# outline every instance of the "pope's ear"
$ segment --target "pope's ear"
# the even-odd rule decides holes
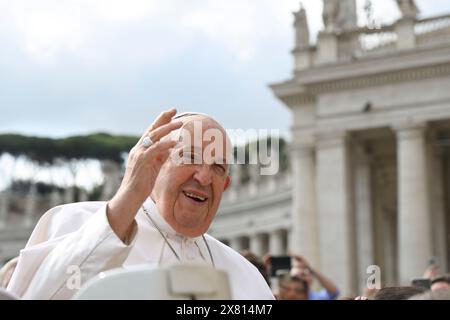
[[[227,189],[229,186],[231,182],[231,177],[229,176],[227,176],[224,184],[224,189],[223,191],[227,190]]]

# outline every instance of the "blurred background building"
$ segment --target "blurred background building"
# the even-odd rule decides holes
[[[233,184],[225,194],[219,213],[210,230],[211,234],[238,250],[249,249],[260,256],[268,252],[274,255],[284,254],[289,250],[302,254],[337,283],[343,293],[355,293],[364,287],[368,265],[380,265],[384,284],[403,282],[422,275],[430,257],[437,256],[444,271],[450,264],[450,85],[450,14],[421,19],[414,0],[396,1],[403,16],[392,24],[358,26],[355,0],[325,0],[323,12],[324,27],[314,43],[310,38],[306,11],[302,8],[294,14],[294,68],[290,79],[270,86],[271,90],[293,113],[292,142],[280,151],[281,170],[276,176],[261,176],[258,165],[233,166],[231,172]],[[35,185],[9,187],[0,194],[0,263],[14,257],[25,244],[38,217],[49,208],[60,203],[93,199],[108,199],[120,183],[120,168],[117,163],[104,161],[102,165],[105,187],[95,198],[82,189],[58,189]]]
[[[290,151],[290,171],[270,179],[253,176],[246,185],[235,184],[227,195],[226,202],[213,226],[212,233],[239,249],[249,248],[260,255],[268,251],[274,254],[286,253],[287,248],[302,254],[334,280],[344,293],[354,293],[365,285],[367,266],[380,265],[384,284],[408,283],[412,278],[421,276],[431,256],[439,257],[442,270],[447,270],[450,254],[450,94],[450,14],[419,20],[417,7],[413,1],[397,1],[402,17],[391,25],[357,27],[355,0],[338,1],[325,1],[323,15],[325,29],[319,33],[316,45],[310,43],[306,11],[302,8],[296,13],[294,26],[296,45],[292,52],[295,63],[292,77],[284,82],[271,85],[274,94],[292,111],[293,121]],[[240,169],[233,168],[236,176]]]

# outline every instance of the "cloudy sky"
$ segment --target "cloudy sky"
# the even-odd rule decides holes
[[[175,105],[181,111],[195,110],[209,113],[222,121],[227,128],[277,128],[287,133],[290,125],[290,113],[272,94],[266,85],[290,78],[293,61],[289,53],[293,46],[292,12],[299,9],[300,0],[44,0],[0,0],[0,132],[12,132],[57,137],[101,131],[123,134],[140,134],[160,111]],[[372,0],[376,19],[389,22],[399,15],[393,0]],[[440,13],[450,12],[450,0],[418,0],[418,4],[424,16]],[[312,32],[316,33],[321,27],[321,0],[304,0]]]

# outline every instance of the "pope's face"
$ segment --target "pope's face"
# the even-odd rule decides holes
[[[184,124],[181,130],[191,136],[193,140],[185,139],[174,148],[171,156],[163,165],[159,173],[153,189],[152,196],[160,213],[176,232],[185,236],[196,237],[206,232],[210,225],[218,209],[223,191],[227,188],[230,181],[226,160],[226,148],[219,152],[208,152],[209,156],[205,157],[205,150],[211,150],[211,140],[199,142],[195,134],[195,124],[201,123],[202,136],[210,129],[215,130],[216,134],[220,130],[223,141],[220,145],[224,148],[228,146],[224,130],[213,120],[199,116],[193,116],[182,120]]]

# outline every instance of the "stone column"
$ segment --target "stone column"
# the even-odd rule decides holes
[[[6,227],[6,222],[9,209],[9,205],[10,195],[9,189],[7,189],[1,193],[0,194],[0,228],[2,228]]]
[[[230,247],[239,252],[243,250],[243,244],[242,237],[232,237],[234,238],[230,238]]]
[[[328,277],[334,280],[344,295],[356,294],[356,263],[355,259],[356,253],[355,241],[354,220],[350,198],[350,171],[347,135],[343,132],[329,132],[320,136],[317,148],[317,193],[319,218],[321,271]]]
[[[251,236],[250,241],[250,251],[260,257],[264,255],[267,251],[267,247],[264,242],[264,238],[263,234],[255,234]]]
[[[395,245],[398,234],[397,235],[398,226],[396,222],[396,213],[386,207],[382,210],[383,228],[383,242],[384,260],[384,264],[383,281],[386,286],[395,286],[398,281],[397,272],[397,261],[396,256],[398,256],[398,251],[402,248]]]
[[[440,271],[448,270],[447,265],[447,243],[445,207],[445,199],[446,195],[444,191],[444,160],[443,162],[444,151],[441,146],[434,147],[429,145],[429,180],[431,205],[432,223],[433,246],[434,248],[433,253],[439,260]]]
[[[121,183],[122,172],[119,164],[114,161],[108,160],[101,161],[101,166],[102,172],[104,176],[104,183],[102,192],[101,197],[100,195],[101,200],[108,200],[112,198],[118,189]]]
[[[25,213],[24,218],[24,222],[23,222],[25,227],[29,227],[33,225],[35,215],[37,195],[37,184],[33,182],[30,186],[30,188],[29,192],[26,197]]]
[[[228,194],[229,192],[229,201],[236,201],[238,198],[241,187],[241,181],[242,165],[240,164],[234,164],[231,168],[230,177],[231,175],[231,182],[230,187],[227,191]]]
[[[73,203],[74,201],[74,191],[75,191],[74,187],[67,187],[64,191],[63,198],[63,202],[64,204]]]
[[[278,188],[278,183],[277,183],[280,171],[280,158],[279,147],[280,149],[279,142],[279,137],[273,137],[272,140],[270,152],[270,157],[267,159],[263,159],[264,161],[263,165],[264,165],[261,169],[261,173],[266,176],[267,189],[264,191],[272,193]]]
[[[89,197],[87,192],[84,188],[80,187],[79,190],[79,197],[78,201],[81,202],[83,202],[88,201],[88,197]]]
[[[292,162],[293,182],[292,231],[292,241],[289,245],[290,249],[296,253],[303,255],[314,266],[319,266],[318,225],[316,207],[316,199],[315,168],[316,170],[313,143],[294,146],[291,155]]]
[[[254,197],[258,195],[259,187],[260,189],[261,178],[260,171],[260,167],[259,163],[255,164],[252,161],[248,167],[250,179],[249,184],[249,190],[250,196]]]
[[[285,250],[283,242],[283,230],[277,229],[279,230],[272,231],[269,236],[269,251],[271,255],[275,256],[279,255],[283,255],[286,253]]]
[[[49,199],[49,209],[59,205],[61,204],[61,197],[59,192],[55,187],[50,194]]]
[[[356,228],[358,267],[358,289],[362,289],[365,288],[367,277],[366,271],[369,266],[374,264],[374,235],[373,231],[374,223],[372,205],[372,186],[371,163],[370,157],[362,144],[356,148],[356,157],[354,181],[355,207]]]
[[[423,274],[426,263],[432,254],[432,248],[430,224],[429,197],[426,157],[425,125],[403,125],[395,127],[397,134],[397,154],[398,176],[398,231],[399,239],[398,243],[399,261],[399,276],[401,284],[409,284],[412,278],[419,277]]]

